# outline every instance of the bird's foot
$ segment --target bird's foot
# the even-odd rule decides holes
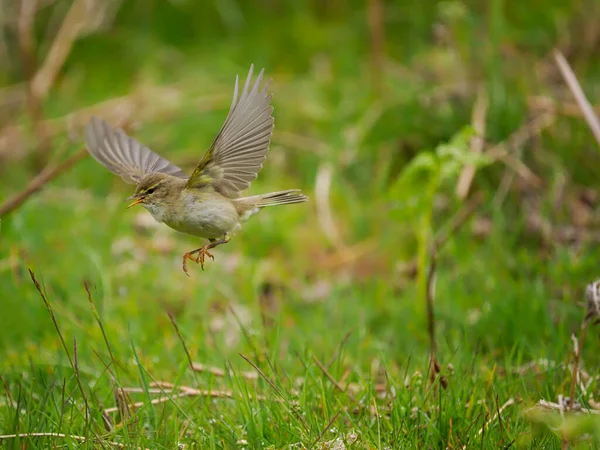
[[[208,251],[210,247],[208,244],[198,249],[188,252],[183,255],[182,266],[184,272],[189,278],[189,274],[187,268],[187,260],[189,259],[201,265],[202,270],[204,270],[204,263],[207,256],[214,260],[214,256]]]
[[[210,257],[214,262],[214,256],[207,250],[211,247],[208,245],[204,246],[198,250],[195,262],[200,264],[202,269],[203,271],[204,269],[204,265],[205,257]]]

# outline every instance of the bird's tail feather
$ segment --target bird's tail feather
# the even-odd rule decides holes
[[[260,208],[268,206],[301,203],[307,201],[308,197],[302,194],[299,189],[288,190],[275,192],[237,199],[240,202]]]

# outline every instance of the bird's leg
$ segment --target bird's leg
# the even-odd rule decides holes
[[[211,238],[208,244],[190,253],[196,253],[197,255],[195,259],[191,258],[197,263],[200,263],[202,270],[204,270],[204,265],[205,257],[209,257],[214,260],[214,256],[208,251],[213,248],[219,245],[229,242],[230,238],[227,234],[222,239],[218,240]]]
[[[218,240],[213,238],[209,239],[209,243],[200,248],[191,251],[184,254],[183,259],[183,271],[189,276],[187,269],[187,259],[190,259],[195,262],[201,265],[202,270],[204,270],[204,265],[205,257],[207,256],[214,260],[214,256],[208,251],[213,248],[219,245],[227,243],[231,239],[229,235],[225,235],[222,239]],[[192,255],[196,255],[195,257]]]

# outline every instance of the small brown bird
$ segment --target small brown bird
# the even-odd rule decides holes
[[[272,114],[271,97],[267,92],[270,81],[259,91],[264,70],[260,72],[255,83],[251,88],[253,69],[252,64],[240,97],[237,76],[231,107],[224,124],[210,148],[197,166],[191,177],[187,177],[181,169],[130,137],[122,129],[113,129],[104,121],[94,117],[85,129],[87,149],[96,160],[131,184],[136,184],[135,194],[128,198],[134,200],[128,207],[140,204],[146,208],[158,222],[162,222],[180,232],[208,239],[209,243],[183,255],[183,271],[189,276],[186,263],[188,259],[200,264],[203,270],[206,256],[215,259],[209,251],[219,245],[229,242],[233,233],[239,229],[242,223],[264,207],[305,202],[309,199],[297,189],[287,190],[246,197],[239,196],[257,176],[266,157],[274,125]]]

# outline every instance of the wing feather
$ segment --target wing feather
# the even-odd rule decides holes
[[[274,121],[272,116],[271,95],[267,94],[270,81],[259,91],[264,72],[262,69],[252,86],[253,71],[254,67],[252,64],[240,96],[239,89],[239,78],[236,76],[233,98],[229,112],[221,129],[209,150],[201,161],[188,181],[187,188],[195,187],[209,183],[218,191],[233,198],[239,196],[240,192],[248,188],[259,172],[266,157],[273,131]]]
[[[126,134],[123,130],[111,128],[108,123],[94,116],[85,129],[85,135],[87,148],[92,157],[105,166],[114,173],[121,176],[125,181],[131,184],[137,184],[142,177],[150,173],[160,172],[186,179],[187,177],[181,169]]]

